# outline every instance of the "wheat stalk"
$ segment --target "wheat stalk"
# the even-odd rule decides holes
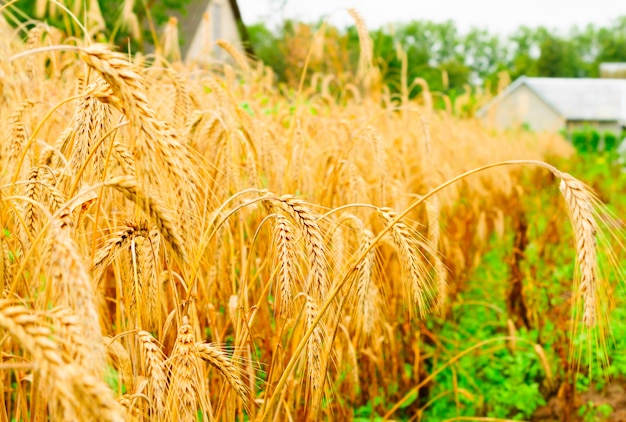
[[[43,377],[49,381],[54,393],[53,397],[59,400],[63,407],[73,415],[88,414],[95,420],[123,421],[122,412],[118,404],[114,400],[110,390],[102,381],[87,373],[80,367],[74,364],[68,363],[64,360],[58,346],[51,338],[52,332],[40,322],[38,316],[22,306],[15,305],[3,300],[0,304],[0,326],[13,336],[18,342],[31,356],[36,369]]]
[[[175,253],[179,255],[183,261],[187,261],[187,254],[184,242],[169,210],[159,199],[146,193],[140,189],[135,179],[130,176],[119,176],[111,179],[104,184],[123,193],[125,197],[135,203],[151,217],[167,242]]]
[[[197,351],[200,357],[206,361],[218,370],[231,386],[244,401],[246,403],[248,400],[248,389],[244,383],[241,376],[241,372],[221,350],[211,344],[205,343],[196,343]]]
[[[298,224],[303,233],[303,238],[306,248],[309,261],[309,275],[306,286],[306,292],[317,298],[324,298],[330,287],[327,272],[327,265],[325,244],[321,229],[317,221],[318,217],[306,204],[305,202],[290,195],[286,195],[278,198],[270,194],[268,196],[272,202],[287,212]]]
[[[177,131],[159,119],[148,101],[140,72],[120,54],[111,52],[108,46],[95,44],[80,50],[81,57],[90,67],[99,72],[109,85],[113,93],[120,101],[113,103],[127,115],[137,131],[145,135],[145,140],[135,136],[135,156],[143,158],[141,163],[145,165],[145,171],[141,172],[152,186],[162,188],[163,181],[156,175],[165,170],[174,188],[174,193],[181,209],[196,209],[198,175],[190,153],[180,140]],[[184,228],[186,219],[180,219],[181,224]]]
[[[597,226],[593,214],[593,197],[583,183],[566,173],[558,172],[561,179],[560,190],[565,199],[576,238],[577,262],[579,269],[579,291],[584,300],[583,323],[589,327],[594,325],[600,311],[597,307],[598,293],[598,271],[596,238]]]
[[[409,278],[409,289],[412,298],[416,303],[420,318],[424,318],[432,305],[433,290],[431,276],[427,267],[423,262],[416,236],[403,221],[399,221],[394,224],[398,214],[388,208],[381,208],[377,210],[387,224],[393,224],[391,230],[394,243],[396,245],[405,276]]]

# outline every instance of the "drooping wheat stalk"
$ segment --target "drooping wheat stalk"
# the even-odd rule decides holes
[[[231,361],[226,355],[225,353],[218,348],[208,343],[196,343],[196,346],[199,356],[217,369],[246,404],[248,400],[248,388],[244,383],[241,376],[241,372]]]
[[[306,286],[307,293],[317,298],[324,298],[330,287],[327,272],[327,261],[326,257],[325,244],[321,229],[317,221],[317,215],[307,206],[305,202],[292,196],[287,195],[277,198],[269,195],[271,201],[289,214],[294,219],[303,233],[303,240],[305,244],[309,261],[309,275]]]
[[[433,297],[434,295],[431,275],[428,266],[424,263],[423,259],[416,236],[403,221],[399,221],[394,224],[397,217],[397,213],[389,208],[379,208],[379,213],[386,223],[393,225],[391,229],[392,237],[398,251],[400,261],[402,265],[405,275],[408,279],[410,297],[415,301],[420,318],[425,318],[427,313],[433,305]]]
[[[583,322],[589,327],[594,325],[598,318],[598,313],[602,311],[597,308],[599,282],[598,277],[597,246],[596,242],[597,226],[593,213],[593,196],[584,184],[567,173],[560,172],[560,189],[567,205],[576,238],[576,258],[579,270],[579,283],[578,288],[584,301]]]
[[[173,187],[173,194],[180,209],[196,209],[198,189],[198,175],[190,152],[181,141],[178,132],[167,123],[159,119],[147,98],[141,72],[121,54],[112,52],[106,45],[95,44],[80,50],[82,59],[105,79],[119,103],[113,103],[126,114],[136,130],[133,142],[135,157],[139,157],[144,168],[140,175],[154,188],[164,189],[163,180],[155,175],[165,172],[173,183],[166,188]],[[186,228],[187,219],[180,219],[181,226]]]
[[[130,176],[119,176],[109,180],[105,184],[123,193],[126,198],[134,202],[153,219],[157,227],[163,235],[165,241],[169,244],[173,251],[179,255],[183,261],[187,261],[187,254],[185,244],[173,217],[165,204],[157,198],[146,193],[140,189],[135,179]]]
[[[101,272],[103,268],[109,265],[113,259],[120,251],[129,246],[129,243],[137,228],[137,226],[133,224],[129,224],[118,231],[105,242],[96,252],[92,268]]]

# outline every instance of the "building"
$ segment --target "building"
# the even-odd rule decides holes
[[[613,78],[626,79],[626,63],[620,62],[607,62],[603,63],[600,63],[599,72],[601,78]]]
[[[626,79],[557,78],[539,78],[521,77],[509,86],[492,101],[478,111],[477,116],[489,125],[500,129],[524,127],[537,131],[558,131],[564,129],[573,129],[588,124],[600,131],[612,131],[618,134],[626,125]]]
[[[223,39],[241,50],[251,54],[250,46],[247,33],[243,23],[239,7],[236,0],[192,0],[187,7],[184,16],[178,16],[179,22],[179,34],[184,43],[181,48],[181,55],[186,62],[195,61],[207,62],[213,60],[222,60],[228,55],[214,44],[219,39]]]

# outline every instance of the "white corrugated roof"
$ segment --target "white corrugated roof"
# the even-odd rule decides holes
[[[521,77],[512,84],[491,103],[486,106],[479,114],[484,114],[489,107],[499,101],[522,85],[526,85],[567,120],[600,121],[616,121],[626,125],[626,79],[561,78],[529,77]]]
[[[626,88],[626,80],[618,79],[563,78],[526,78],[526,84],[568,120],[626,121],[626,108],[624,104]]]

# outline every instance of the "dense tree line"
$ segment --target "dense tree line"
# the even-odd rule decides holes
[[[453,97],[463,91],[467,85],[487,85],[496,90],[499,75],[505,70],[512,80],[522,75],[556,77],[598,77],[600,62],[626,62],[626,16],[616,18],[608,27],[587,26],[583,28],[575,27],[563,35],[544,27],[521,27],[508,36],[500,36],[478,27],[462,34],[453,21],[441,22],[415,21],[370,31],[376,63],[381,70],[383,79],[393,92],[399,92],[402,70],[402,52],[406,53],[406,79],[409,84],[417,78],[425,79],[433,91],[441,91]],[[354,70],[358,62],[359,45],[357,30],[353,26],[345,30],[326,28],[323,45],[314,45],[314,34],[320,25],[286,21],[279,27],[271,30],[262,22],[249,26],[250,41],[255,54],[275,71],[281,81],[291,84],[298,81],[302,67],[310,48],[314,50],[309,65],[309,75],[316,72],[341,74],[347,70]],[[421,87],[415,83],[410,95],[416,95]]]

